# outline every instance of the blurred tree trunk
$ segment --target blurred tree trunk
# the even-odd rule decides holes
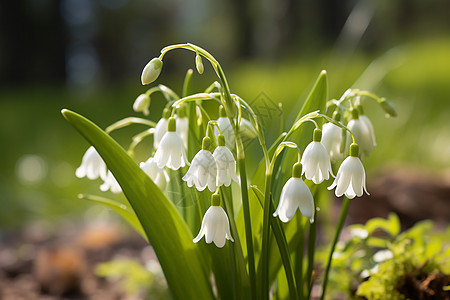
[[[254,21],[252,15],[252,11],[250,1],[234,0],[230,0],[230,5],[233,16],[234,14],[234,19],[237,23],[236,26],[238,29],[236,37],[237,53],[242,57],[246,58],[251,57],[254,53],[254,39],[253,35],[254,31]]]

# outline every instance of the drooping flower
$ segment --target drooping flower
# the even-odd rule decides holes
[[[228,217],[226,213],[220,205],[220,194],[212,194],[212,203],[210,207],[206,212],[203,218],[201,228],[199,233],[193,240],[194,243],[197,243],[205,235],[205,241],[209,244],[214,241],[214,243],[217,247],[221,248],[225,245],[226,239],[235,242],[231,235],[229,222]]]
[[[342,159],[343,155],[340,150],[342,141],[342,129],[336,125],[332,123],[325,123],[323,126],[323,134],[321,142],[327,150],[332,161],[336,161]]]
[[[238,182],[239,180],[236,173],[236,162],[232,153],[225,145],[225,139],[223,135],[218,135],[218,148],[217,146],[213,153],[213,156],[217,164],[217,186],[223,185],[228,186],[231,184],[231,180]]]
[[[146,162],[142,162],[140,163],[140,167],[154,182],[162,191],[164,191],[166,187],[169,180],[169,177],[165,169],[161,168],[158,168],[158,167],[154,158],[150,157]]]
[[[344,160],[339,168],[335,179],[332,185],[328,189],[330,190],[336,187],[335,193],[338,198],[345,194],[346,198],[352,199],[356,196],[361,197],[364,191],[369,195],[366,188],[366,177],[364,167],[361,162],[358,156],[359,152],[359,146],[355,143],[350,146],[350,155]]]
[[[176,121],[172,116],[168,122],[168,130],[162,138],[154,156],[154,158],[159,168],[162,168],[166,166],[174,170],[178,169],[185,166],[187,164],[189,164],[184,146],[183,141],[176,131]]]
[[[136,99],[133,105],[133,110],[136,112],[143,112],[144,115],[149,115],[149,111],[150,99],[149,95],[145,94],[140,94]]]
[[[287,181],[282,190],[279,203],[277,208],[273,215],[274,217],[278,216],[282,222],[288,222],[293,218],[298,207],[304,216],[308,218],[313,222],[315,209],[313,197],[308,187],[301,178],[302,168],[301,162],[293,165],[293,176]]]
[[[217,182],[217,165],[215,160],[209,149],[211,141],[209,137],[205,137],[202,142],[202,149],[194,157],[191,163],[191,165],[188,171],[182,179],[187,182],[188,187],[192,187],[194,184],[198,191],[203,191],[207,186],[210,191],[213,192],[215,191]]]
[[[231,150],[235,148],[235,137],[234,132],[229,119],[226,115],[224,108],[220,105],[219,112],[219,117],[217,120],[218,125],[220,129],[220,132],[225,138],[225,144],[227,148],[231,149]],[[240,128],[240,134],[241,138],[246,139],[252,139],[256,137],[257,133],[251,122],[241,117]],[[219,134],[219,130],[215,127],[214,132],[217,140]],[[236,119],[233,120],[236,122]]]
[[[160,59],[155,57],[146,64],[148,65],[145,66],[141,75],[141,81],[143,85],[146,85],[151,83],[155,81],[158,77],[161,71],[163,63]]]
[[[330,158],[327,150],[321,142],[322,135],[322,131],[319,129],[315,129],[314,132],[313,140],[306,148],[303,154],[301,161],[303,168],[302,175],[305,174],[306,179],[312,180],[315,184],[319,184],[325,180],[329,180],[329,173],[333,174],[332,173]]]
[[[359,117],[360,121],[365,125],[369,132],[370,139],[374,149],[375,146],[376,148],[376,139],[373,125],[369,118],[365,115],[364,114],[360,114]]]
[[[169,109],[165,108],[164,108],[162,117],[158,122],[155,127],[154,135],[153,139],[154,149],[157,149],[159,145],[162,138],[167,131],[168,125],[168,120],[170,113]]]
[[[374,142],[371,137],[371,133],[370,133],[369,129],[363,121],[361,121],[358,111],[355,108],[352,112],[352,118],[347,125],[348,129],[352,132],[355,137],[356,142],[359,146],[362,154],[366,156],[370,154],[374,147]],[[352,136],[349,134],[347,134],[347,140],[346,144],[349,146],[352,142]]]
[[[93,146],[90,146],[87,150],[83,156],[81,165],[76,170],[76,176],[79,178],[87,177],[89,179],[93,180],[98,178],[105,179],[107,175],[107,169],[106,165],[101,157]]]
[[[103,184],[100,186],[100,190],[104,192],[109,190],[113,193],[117,193],[115,194],[122,192],[122,190],[119,184],[111,172],[108,169],[108,172]]]
[[[188,140],[189,122],[187,117],[186,116],[184,107],[180,107],[177,111],[176,124],[177,129],[177,133],[179,134],[183,141],[185,148],[187,149],[188,144]]]

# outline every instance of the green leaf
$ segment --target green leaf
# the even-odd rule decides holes
[[[122,203],[106,198],[98,196],[92,195],[81,194],[77,196],[81,199],[84,199],[102,204],[114,210],[145,239],[148,241],[147,237],[136,215],[132,209],[126,205]]]
[[[85,118],[69,110],[63,110],[62,113],[69,123],[95,147],[119,183],[124,193],[137,216],[158,258],[174,298],[179,299],[210,299],[214,298],[209,279],[208,263],[204,254],[197,245],[192,242],[193,237],[186,224],[173,205],[155,184],[126,153],[121,146],[97,126]]]

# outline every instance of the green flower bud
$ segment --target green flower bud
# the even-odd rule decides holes
[[[151,83],[155,81],[158,77],[161,71],[163,63],[159,58],[154,58],[145,66],[141,76],[141,81],[143,85],[146,85]]]
[[[133,105],[133,110],[136,112],[143,112],[144,115],[149,115],[149,113],[150,97],[146,94],[140,94],[136,99]]]
[[[384,111],[390,116],[392,117],[396,117],[398,115],[395,108],[392,103],[391,103],[384,98],[382,98],[381,102],[379,102]]]
[[[197,54],[195,59],[196,67],[197,70],[199,74],[203,74],[204,70],[204,65],[203,65],[201,56]]]

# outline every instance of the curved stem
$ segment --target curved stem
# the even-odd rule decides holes
[[[146,125],[150,127],[155,127],[156,123],[152,121],[146,119],[134,117],[129,117],[118,121],[112,124],[105,129],[105,132],[109,134],[111,132],[133,124],[139,124]]]
[[[308,238],[308,265],[306,277],[307,291],[307,295],[306,299],[310,299],[311,292],[313,284],[313,279],[312,275],[313,275],[314,264],[315,246],[316,234],[317,222],[314,222],[310,224],[310,230]]]
[[[346,197],[344,197],[343,205],[342,206],[340,215],[338,221],[336,225],[336,230],[330,250],[327,262],[327,266],[325,272],[323,281],[322,286],[322,294],[320,299],[323,300],[325,296],[329,273],[331,266],[333,254],[342,229],[343,227],[344,222],[346,218],[350,202],[350,200]]]

